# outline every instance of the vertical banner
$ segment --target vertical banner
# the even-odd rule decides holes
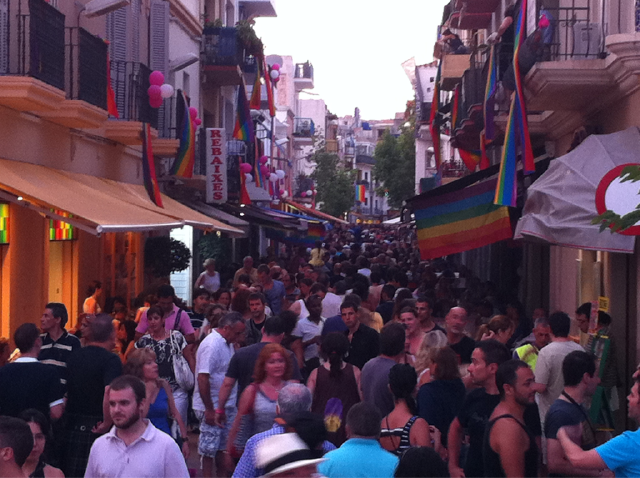
[[[228,197],[227,172],[226,137],[225,128],[206,128],[206,146],[207,150],[206,155],[207,164],[206,173],[206,203],[223,203],[227,201]]]

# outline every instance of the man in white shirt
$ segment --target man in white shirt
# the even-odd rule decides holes
[[[564,387],[564,379],[562,369],[564,358],[573,351],[585,351],[582,347],[574,342],[568,337],[571,324],[571,320],[565,312],[556,312],[550,316],[548,321],[551,329],[552,342],[540,350],[536,364],[534,388],[538,394],[537,399],[542,427],[544,431],[544,424],[547,413],[552,404],[560,395]],[[546,444],[543,439],[543,459],[546,464]]]
[[[304,349],[305,373],[307,377],[312,370],[320,365],[319,354],[319,346],[322,340],[321,332],[326,319],[322,316],[322,299],[317,295],[311,295],[305,303],[310,316],[300,319],[292,333],[293,336],[302,338],[302,342]]]
[[[84,478],[103,477],[167,477],[188,478],[189,474],[185,461],[176,442],[167,434],[158,430],[147,420],[142,418],[145,406],[146,391],[144,383],[135,376],[121,376],[111,382],[109,396],[109,411],[115,426],[106,434],[98,438],[92,446]]]
[[[317,282],[310,288],[310,295],[318,295],[322,300],[322,317],[332,317],[340,315],[340,307],[342,300],[339,296],[329,291],[327,285],[323,282]],[[323,276],[323,281],[327,276]]]
[[[227,476],[226,465],[223,453],[226,449],[226,441],[237,411],[236,407],[237,383],[233,388],[227,400],[224,409],[219,407],[219,392],[224,380],[227,369],[234,352],[234,344],[242,339],[246,329],[245,321],[240,313],[230,312],[221,318],[218,325],[202,342],[198,349],[196,360],[196,381],[193,399],[193,408],[200,421],[200,431],[198,451],[202,457],[204,477],[213,477],[213,460],[216,459],[216,468],[220,476]],[[224,428],[216,426],[216,414],[224,415],[226,419]]]

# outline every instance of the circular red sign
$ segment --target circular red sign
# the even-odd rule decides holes
[[[623,169],[628,166],[640,166],[638,163],[629,163],[627,164],[619,165],[606,173],[598,185],[596,192],[595,203],[596,201],[596,207],[598,214],[603,214],[607,209],[605,202],[606,193],[612,182],[619,177]],[[640,225],[636,225],[618,233],[624,235],[640,235]],[[639,188],[640,190],[640,183]]]

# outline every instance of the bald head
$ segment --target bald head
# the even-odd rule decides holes
[[[446,328],[448,333],[455,336],[463,334],[466,324],[467,320],[467,312],[464,308],[460,307],[452,307],[446,316],[445,320]]]

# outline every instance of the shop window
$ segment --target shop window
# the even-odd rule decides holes
[[[10,230],[9,228],[10,224],[9,211],[9,204],[4,203],[0,203],[0,245],[9,244],[9,234]]]
[[[77,238],[77,232],[72,225],[61,220],[55,219],[49,219],[49,237],[50,241],[62,241],[73,240]],[[63,217],[72,218],[72,215],[64,211],[52,210],[56,214]]]

